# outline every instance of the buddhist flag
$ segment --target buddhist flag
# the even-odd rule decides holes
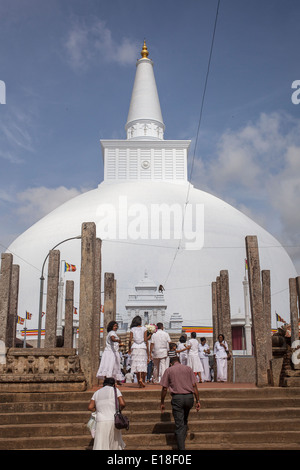
[[[101,305],[100,312],[103,313],[104,313],[104,305]]]
[[[245,261],[245,269],[248,270],[248,262],[246,258]]]
[[[27,311],[26,312],[26,318],[27,320],[31,320],[32,314]]]
[[[25,319],[17,315],[17,324],[24,324],[24,321]]]
[[[47,312],[42,312],[42,318],[46,313]]]
[[[75,272],[76,270],[76,266],[65,262],[65,267],[64,271],[67,272]]]
[[[281,323],[286,323],[286,321],[280,316],[276,313],[276,321],[283,322]]]
[[[78,311],[76,307],[73,307],[73,314],[77,315],[78,313]]]

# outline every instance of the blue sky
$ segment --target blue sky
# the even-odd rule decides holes
[[[191,139],[190,162],[195,157],[191,181],[196,187],[217,195],[244,212],[273,234],[288,250],[300,275],[300,106],[292,103],[292,82],[299,79],[300,4],[298,0],[221,0],[213,52],[204,103],[199,136],[195,147],[201,103],[218,0],[138,0],[0,0],[0,79],[6,83],[6,104],[0,105],[0,240],[2,252],[23,231],[48,212],[69,198],[97,186],[104,179],[100,139],[126,138],[124,127],[126,123],[136,64],[145,37],[152,58],[165,126],[165,139]]]

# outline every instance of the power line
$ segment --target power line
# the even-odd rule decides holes
[[[184,221],[186,212],[186,208],[188,203],[191,184],[190,182],[191,180],[194,167],[194,163],[197,145],[198,143],[199,135],[202,119],[204,103],[205,99],[208,80],[214,44],[218,15],[219,12],[220,0],[218,0],[215,18],[212,38],[207,69],[204,87],[202,97],[200,109],[200,113],[196,135],[193,155],[191,168],[185,205],[182,223],[182,232],[183,234]],[[175,262],[177,255],[179,251],[182,240],[182,234],[181,238],[170,267],[165,283],[166,284],[170,274]]]

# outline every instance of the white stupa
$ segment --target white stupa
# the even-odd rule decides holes
[[[33,313],[31,323],[26,326],[34,330],[38,328],[39,280],[43,262],[50,249],[62,241],[80,235],[82,222],[96,222],[97,236],[102,239],[102,272],[113,272],[117,281],[117,310],[119,317],[126,313],[125,305],[138,279],[142,279],[145,266],[155,282],[164,286],[164,297],[167,307],[165,315],[166,321],[176,312],[183,320],[183,326],[192,327],[200,333],[209,331],[212,325],[211,300],[211,284],[223,269],[229,270],[231,310],[233,320],[244,316],[244,304],[243,281],[245,273],[245,235],[257,235],[259,244],[261,269],[270,269],[271,275],[273,328],[276,326],[275,311],[287,320],[289,316],[288,279],[296,276],[296,271],[287,253],[274,237],[234,207],[208,193],[195,188],[187,181],[187,157],[190,141],[174,140],[164,140],[164,127],[153,69],[153,64],[149,57],[145,43],[139,61],[138,59],[135,79],[126,126],[127,140],[101,140],[104,164],[104,181],[95,189],[69,200],[36,223],[16,239],[8,249],[14,256],[14,262],[20,265],[19,315],[23,316],[26,310]],[[77,266],[77,271],[63,274],[63,278],[75,280],[75,307],[79,306],[80,240],[73,240],[60,245],[61,259]]]

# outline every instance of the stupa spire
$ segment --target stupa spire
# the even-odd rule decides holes
[[[142,58],[147,58],[149,54],[146,44],[146,43],[145,39],[144,42],[143,47],[141,53]]]
[[[127,133],[127,139],[142,140],[163,140],[163,136],[165,127],[163,121],[153,68],[153,63],[149,57],[149,53],[145,39],[141,53],[141,59],[138,60],[136,66],[136,72],[127,121],[125,128]]]

